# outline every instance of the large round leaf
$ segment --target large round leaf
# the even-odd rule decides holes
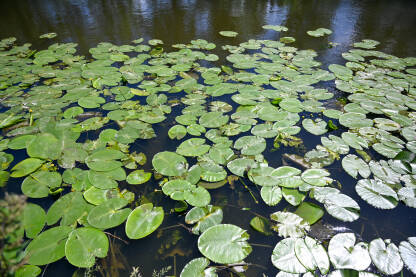
[[[403,241],[400,243],[399,248],[400,254],[404,262],[413,274],[416,274],[416,237],[410,237],[409,236],[408,241]]]
[[[229,162],[227,165],[228,169],[234,174],[239,176],[244,177],[244,173],[250,169],[256,167],[256,163],[255,160],[247,158],[239,158]]]
[[[263,186],[260,191],[261,197],[266,204],[270,206],[274,206],[278,204],[282,198],[282,192],[279,186]]]
[[[245,155],[256,155],[261,153],[265,150],[266,146],[266,141],[265,139],[261,137],[251,136],[242,136],[244,137],[240,137],[236,142],[235,141],[234,148],[242,151],[240,152]]]
[[[128,200],[121,198],[112,198],[97,206],[92,209],[89,213],[87,219],[89,224],[94,227],[101,229],[106,229],[115,227],[123,223],[131,212],[131,208],[120,209],[128,204]]]
[[[22,177],[27,175],[37,170],[44,162],[45,161],[35,158],[28,158],[24,160],[15,165],[11,170],[12,172],[10,176],[16,178]]]
[[[97,229],[88,227],[83,227],[75,230],[70,233],[65,245],[65,255],[68,261],[73,265],[77,267],[86,268],[92,267],[95,263],[95,257],[103,258],[107,256],[109,246],[109,242],[107,236],[101,231]]]
[[[59,157],[61,150],[60,144],[58,140],[54,135],[47,133],[39,134],[35,139],[31,141],[27,147],[27,152],[30,157],[35,158],[48,159],[55,160]]]
[[[369,119],[366,118],[365,114],[359,113],[344,113],[346,114],[342,114],[339,118],[339,123],[346,127],[351,128],[371,127],[373,124],[373,120]]]
[[[28,258],[28,263],[34,265],[43,265],[51,263],[56,261],[60,259],[65,256],[65,243],[69,234],[72,230],[72,228],[65,226],[59,226],[47,230],[43,232],[39,235],[32,241],[30,243],[26,249],[26,255]]]
[[[354,178],[357,178],[358,172],[363,178],[367,178],[370,176],[371,172],[369,167],[366,162],[355,155],[351,154],[345,156],[342,161],[342,166],[345,171]]]
[[[278,230],[279,236],[285,237],[303,237],[306,233],[306,232],[310,230],[310,226],[308,222],[307,222],[301,217],[296,214],[289,212],[278,211],[270,215],[271,219],[278,222],[276,226]]]
[[[187,202],[191,205],[197,207],[203,207],[209,204],[211,200],[211,197],[209,192],[204,188],[200,186],[198,187],[194,187],[184,192],[184,198],[186,202]]]
[[[332,179],[327,177],[331,174],[327,170],[323,169],[320,169],[316,168],[317,169],[309,169],[303,172],[301,176],[302,179],[307,183],[314,186],[324,186],[333,181],[332,180]]]
[[[178,201],[185,200],[185,191],[187,191],[194,187],[196,187],[191,185],[191,183],[186,180],[179,179],[175,179],[170,181],[169,181],[162,186],[162,190],[164,194],[169,196],[173,199]]]
[[[160,152],[155,155],[152,160],[152,164],[156,171],[161,174],[168,176],[180,176],[186,172],[187,162],[184,157],[173,152],[163,151],[165,152]]]
[[[187,263],[180,274],[180,277],[217,277],[216,271],[215,267],[213,267],[207,268],[209,264],[210,263],[208,259],[204,258],[196,258]]]
[[[328,252],[330,259],[332,263],[336,269],[353,269],[359,271],[364,270],[369,267],[371,263],[371,259],[368,250],[368,246],[366,243],[362,242],[355,245],[356,239],[354,233],[342,233],[336,235],[330,240],[328,248]]]
[[[101,149],[88,156],[85,161],[89,168],[96,171],[109,171],[114,170],[122,166],[122,165],[121,161],[115,161],[124,157],[123,153],[117,150],[111,149]]]
[[[321,135],[327,132],[326,125],[327,127],[327,123],[324,121],[320,119],[316,119],[315,121],[311,119],[307,118],[302,121],[302,125],[306,130],[312,134],[317,135]]]
[[[369,179],[362,179],[357,183],[355,187],[356,191],[360,196],[363,199],[375,207],[381,209],[392,209],[396,207],[398,203],[398,197],[395,191],[387,185],[381,181],[377,180]]]
[[[135,170],[128,175],[126,179],[127,183],[135,185],[140,184],[142,184],[146,182],[151,178],[152,174],[153,173],[147,172],[146,172],[143,170]]]
[[[201,116],[199,120],[199,124],[206,128],[216,128],[220,127],[228,122],[229,118],[229,116],[227,115],[223,115],[223,113],[221,112],[208,112]]]
[[[187,133],[187,131],[185,127],[181,125],[174,125],[169,129],[168,134],[169,138],[173,139],[177,139],[179,140],[183,138]]]
[[[206,140],[201,138],[191,138],[181,143],[176,150],[177,153],[183,156],[187,156],[194,157],[200,156],[206,153],[210,148],[210,146],[206,144],[205,143]]]
[[[54,202],[47,212],[47,224],[50,225],[54,224],[61,219],[61,225],[71,225],[75,223],[78,219],[82,217],[87,208],[87,204],[84,199],[82,193],[78,192],[71,192],[64,195]]]
[[[155,207],[150,203],[146,203],[134,209],[130,214],[127,219],[125,228],[126,234],[130,239],[139,239],[147,236],[153,232],[162,224],[164,217],[164,212],[162,207]]]
[[[240,262],[250,254],[252,250],[251,246],[248,243],[249,236],[246,231],[237,226],[229,224],[220,224],[211,227],[204,232],[198,239],[198,248],[203,255],[209,259],[217,263],[227,264]]]
[[[210,162],[200,163],[201,171],[201,179],[208,182],[218,182],[223,180],[227,177],[227,173],[223,167],[214,163]]]
[[[38,205],[32,203],[28,203],[24,209],[23,220],[23,225],[26,233],[26,237],[31,238],[35,238],[42,230],[45,224],[46,220],[46,214],[42,207]]]
[[[324,275],[327,274],[330,268],[330,264],[328,255],[326,251],[322,245],[312,238],[306,236],[305,239],[296,240],[295,245],[295,252],[296,256],[303,266],[309,270],[313,272],[314,270],[318,268],[323,276]]]
[[[29,197],[36,198],[42,198],[48,196],[50,188],[56,188],[60,186],[62,182],[62,177],[58,172],[38,171],[32,174],[31,174],[25,178],[22,184],[21,188],[23,193]]]
[[[295,251],[295,244],[297,240],[301,240],[298,238],[287,238],[278,242],[273,251],[271,258],[271,260],[274,266],[283,271],[294,274],[306,273],[307,269],[302,265],[296,256]]]
[[[209,228],[213,226],[221,223],[223,218],[223,213],[222,208],[210,205],[205,206],[207,207],[194,207],[186,214],[185,221],[188,224],[196,224],[192,229],[193,233],[198,234],[203,232]]]
[[[275,186],[280,184],[280,180],[279,177],[274,175],[274,173],[276,169],[266,166],[268,167],[259,167],[253,168],[249,170],[248,175],[249,179],[254,183],[261,186]]]
[[[390,243],[386,244],[380,237],[370,242],[369,249],[369,253],[373,263],[374,263],[379,270],[385,274],[389,275],[393,275],[398,273],[402,270],[403,266],[403,262],[400,256],[398,247],[394,243]]]

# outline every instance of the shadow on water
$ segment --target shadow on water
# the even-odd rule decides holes
[[[201,38],[218,44],[214,52],[223,56],[220,45],[235,44],[252,39],[279,39],[279,33],[262,29],[263,24],[284,25],[290,29],[283,35],[296,37],[295,46],[301,49],[316,49],[325,68],[329,64],[343,62],[341,53],[349,49],[352,42],[367,38],[381,41],[380,51],[399,56],[416,56],[416,38],[414,29],[416,25],[416,1],[388,1],[324,0],[320,1],[280,0],[259,1],[247,0],[123,0],[95,1],[82,0],[64,1],[32,0],[2,0],[0,4],[0,38],[16,36],[20,43],[31,42],[34,49],[45,49],[49,42],[38,40],[39,35],[50,32],[58,33],[57,41],[79,43],[79,54],[88,55],[88,49],[103,41],[119,44],[127,44],[138,37],[162,39],[166,45],[188,42],[193,39]],[[161,229],[146,238],[136,241],[130,240],[128,245],[117,239],[113,240],[113,258],[117,259],[120,276],[128,276],[132,266],[140,266],[144,276],[151,276],[153,270],[168,266],[176,267],[176,275],[191,258],[201,256],[197,248],[197,237],[181,226],[169,227],[184,221],[184,214],[168,213]],[[250,267],[246,276],[260,276],[262,272],[274,277],[277,271],[269,261],[272,249],[279,239],[275,236],[266,237],[254,231],[249,224],[255,213],[267,214],[287,208],[288,204],[283,200],[276,208],[258,205],[240,182],[236,181],[234,185],[210,191],[214,204],[223,207],[225,222],[237,225],[249,231],[250,242],[267,246],[254,246],[257,256],[250,255],[246,261],[260,266]],[[357,231],[364,241],[369,241],[377,237],[391,237],[395,243],[414,235],[412,227],[416,225],[412,210],[402,205],[388,212],[374,209],[359,197],[354,190],[355,180],[342,170],[341,164],[338,160],[329,169],[333,177],[341,183],[343,192],[357,200],[361,208],[361,220],[354,223],[341,223],[326,214],[322,222]],[[132,150],[145,153],[149,158],[144,169],[151,170],[151,156],[163,149],[173,151],[180,142],[172,142],[167,136],[167,130],[174,125],[173,117],[181,110],[175,106],[172,118],[154,127],[158,138],[132,144]],[[170,212],[174,204],[155,189],[159,189],[157,180],[152,179],[147,185],[130,188],[136,195],[145,197]],[[64,262],[50,264],[44,276],[71,276],[75,268]],[[296,152],[291,148],[283,147],[265,155],[271,166],[276,167],[282,165],[281,153]],[[325,27],[333,30],[333,34],[325,38],[308,37],[305,32],[319,27]],[[308,150],[315,147],[320,138],[308,136],[304,131],[300,134]],[[231,41],[217,34],[222,30],[234,30],[240,35]],[[108,231],[126,240],[124,231],[122,227]],[[260,199],[259,188],[250,186],[255,198]],[[340,44],[328,49],[328,41]],[[10,184],[18,191],[18,180]],[[123,263],[122,254],[127,259]],[[51,204],[43,202],[44,207]]]

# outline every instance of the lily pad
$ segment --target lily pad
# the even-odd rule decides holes
[[[26,233],[26,237],[34,239],[42,230],[45,224],[46,220],[46,214],[44,210],[38,205],[32,203],[28,203],[24,209],[23,220],[23,225]]]
[[[107,229],[115,227],[123,223],[127,218],[131,211],[130,208],[121,209],[129,203],[126,199],[118,198],[112,198],[95,207],[89,212],[87,220],[90,225],[96,228],[103,229]]]
[[[208,259],[204,258],[196,258],[187,263],[180,274],[180,277],[217,277],[216,271],[216,267],[208,267],[208,266],[210,262]]]
[[[169,138],[173,139],[177,139],[179,140],[183,138],[187,133],[187,131],[185,127],[181,125],[175,125],[169,129],[168,134]]]
[[[298,238],[287,238],[278,242],[273,250],[272,257],[271,255],[271,260],[274,266],[283,271],[293,274],[298,274],[305,273],[308,271],[300,262],[296,256],[295,251],[295,245],[297,240],[301,240]]]
[[[76,229],[70,233],[65,245],[65,255],[67,259],[72,265],[83,268],[88,268],[92,267],[95,263],[95,258],[103,258],[107,256],[109,246],[109,242],[107,236],[100,230],[88,227],[85,227]]]
[[[369,267],[371,263],[371,259],[368,250],[368,246],[366,243],[362,242],[355,244],[356,240],[354,233],[342,233],[336,235],[330,240],[328,248],[328,252],[330,259],[332,263],[336,269],[353,269],[359,271],[365,270]]]
[[[330,267],[330,263],[328,255],[324,247],[311,237],[306,236],[304,239],[300,239],[296,240],[295,245],[295,252],[296,256],[305,268],[312,272],[316,269],[319,269],[322,275],[328,274]]]
[[[380,238],[370,241],[369,249],[369,253],[372,261],[381,272],[388,275],[393,275],[398,273],[402,270],[403,266],[403,262],[400,256],[398,247],[393,243],[386,243]]]
[[[327,127],[327,123],[324,121],[320,119],[316,119],[314,122],[312,119],[307,118],[302,121],[302,125],[306,130],[312,134],[317,135],[321,135],[327,132],[326,125]]]
[[[256,155],[261,153],[265,150],[266,146],[266,142],[264,138],[260,137],[252,136],[243,136],[236,140],[234,144],[234,148],[241,151],[242,154],[247,155]]]
[[[381,181],[370,179],[363,179],[358,181],[355,188],[360,197],[375,207],[381,209],[392,209],[396,207],[398,203],[398,197],[395,191],[386,184]]]
[[[221,31],[218,33],[222,36],[229,37],[235,37],[239,34],[237,32],[231,31]]]
[[[247,242],[249,236],[246,231],[237,226],[229,224],[219,224],[209,228],[198,238],[198,249],[207,258],[217,263],[224,264],[228,264],[240,262],[250,254],[252,250],[251,246]]]
[[[149,235],[153,232],[162,224],[164,217],[164,212],[162,207],[153,207],[152,203],[148,203],[140,206],[134,209],[130,214],[127,219],[125,230],[127,236],[131,239],[139,239],[145,237]]]
[[[178,147],[176,151],[179,154],[183,156],[195,157],[200,156],[204,154],[209,151],[210,147],[209,145],[205,144],[206,140],[201,138],[191,138],[181,143]]]
[[[152,162],[153,166],[158,173],[168,176],[180,176],[187,171],[187,162],[184,157],[173,152],[164,151],[158,153],[153,157]]]
[[[342,166],[345,171],[354,178],[357,178],[358,172],[363,178],[367,178],[370,176],[371,172],[369,167],[366,162],[355,155],[351,154],[350,154],[346,156],[345,156],[342,161]]]
[[[416,237],[410,237],[409,236],[408,241],[402,241],[399,246],[399,249],[401,257],[406,265],[410,270],[413,274],[416,274]]]
[[[134,185],[141,184],[145,183],[151,179],[152,173],[150,172],[146,172],[143,170],[135,170],[128,175],[126,179],[127,183]]]
[[[69,234],[72,230],[72,228],[65,226],[59,226],[47,230],[43,232],[30,242],[25,251],[28,258],[28,263],[32,265],[44,265],[49,264],[58,260],[65,256],[65,244]]]
[[[223,218],[223,212],[221,208],[216,206],[208,205],[205,207],[194,207],[186,214],[185,219],[186,224],[196,224],[192,229],[194,234],[198,234],[202,233],[209,228],[213,226],[221,223]]]

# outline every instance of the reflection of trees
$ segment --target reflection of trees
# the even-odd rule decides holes
[[[305,31],[321,27],[328,27],[335,31],[342,30],[341,35],[351,37],[353,33],[361,34],[359,38],[371,38],[383,41],[387,51],[400,54],[410,54],[416,51],[414,47],[416,37],[408,35],[413,33],[412,27],[416,25],[416,2],[390,1],[316,0],[303,1],[299,0],[209,0],[113,0],[103,1],[75,0],[71,1],[25,0],[14,1],[2,0],[0,4],[3,13],[0,19],[0,37],[16,36],[22,41],[36,42],[40,34],[53,31],[59,34],[59,41],[74,41],[79,43],[83,52],[101,41],[108,41],[119,44],[127,43],[139,37],[163,39],[166,44],[187,42],[195,38],[204,38],[211,41],[228,43],[231,41],[218,36],[220,30],[233,30],[241,34],[232,42],[237,43],[253,38],[276,39],[280,34],[263,30],[261,26],[267,24],[285,24],[290,30],[286,35],[294,36],[298,40],[297,45],[301,48],[311,47],[305,36]],[[349,39],[342,37],[341,41],[346,43]],[[353,27],[346,25],[353,22]],[[347,32],[343,27],[350,28]]]
[[[416,22],[416,1],[388,1],[386,5],[385,1],[373,1],[361,3],[362,13],[358,23],[357,30],[360,39],[367,38],[371,38],[382,42],[378,49],[401,56],[416,56],[416,50],[415,46],[416,42],[415,30]]]

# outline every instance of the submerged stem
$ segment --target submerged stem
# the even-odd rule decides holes
[[[259,204],[258,200],[256,199],[252,192],[245,183],[242,179],[243,178],[238,177],[240,181],[246,189],[247,189],[254,200],[256,204]]]

